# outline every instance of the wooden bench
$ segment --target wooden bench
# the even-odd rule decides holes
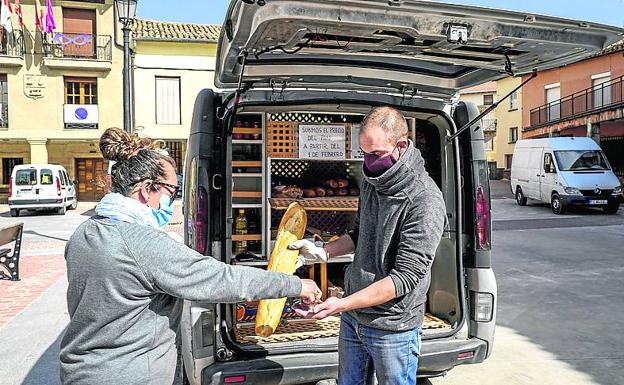
[[[18,223],[16,224],[8,225],[0,228],[0,279],[8,279],[14,281],[19,281],[19,260],[21,245],[23,227],[23,223]],[[14,242],[13,249],[4,247]],[[8,270],[9,274],[8,274],[1,268]],[[8,255],[12,250],[12,255]]]

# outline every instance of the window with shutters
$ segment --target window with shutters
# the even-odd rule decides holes
[[[164,124],[177,125],[181,124],[181,117],[180,110],[181,106],[180,95],[180,77],[156,77],[156,124]]]
[[[65,77],[65,100],[66,104],[97,104],[97,84],[95,78],[73,78]]]

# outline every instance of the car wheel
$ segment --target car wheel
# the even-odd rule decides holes
[[[75,210],[77,207],[77,200],[78,199],[74,198],[73,202],[70,207],[70,210]]]
[[[10,213],[11,217],[19,217],[20,211],[19,213],[19,209],[10,209]]]
[[[559,195],[557,194],[553,194],[551,198],[551,208],[553,213],[557,215],[561,215],[565,213],[565,207]]]
[[[59,208],[58,209],[57,213],[60,215],[65,215],[67,208],[66,206],[63,206]]]
[[[617,213],[619,209],[619,204],[617,203],[613,204],[610,204],[606,206],[603,207],[604,212],[607,214],[612,215]]]
[[[517,187],[516,193],[515,195],[517,204],[520,206],[525,206],[527,202],[527,198],[524,195],[521,188],[519,187]]]

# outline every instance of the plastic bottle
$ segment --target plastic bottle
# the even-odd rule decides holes
[[[245,215],[245,209],[239,209],[239,213],[235,221],[235,235],[247,235],[247,219]],[[234,250],[235,254],[238,254],[247,252],[247,241],[236,241],[235,243]]]

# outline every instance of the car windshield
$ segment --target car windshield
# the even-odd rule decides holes
[[[29,169],[25,170],[18,170],[16,174],[16,185],[36,185],[37,183],[37,171],[34,169]]]
[[[555,155],[560,171],[598,170],[608,170],[609,168],[608,164],[602,152],[598,150],[568,150],[564,151],[555,151]]]

